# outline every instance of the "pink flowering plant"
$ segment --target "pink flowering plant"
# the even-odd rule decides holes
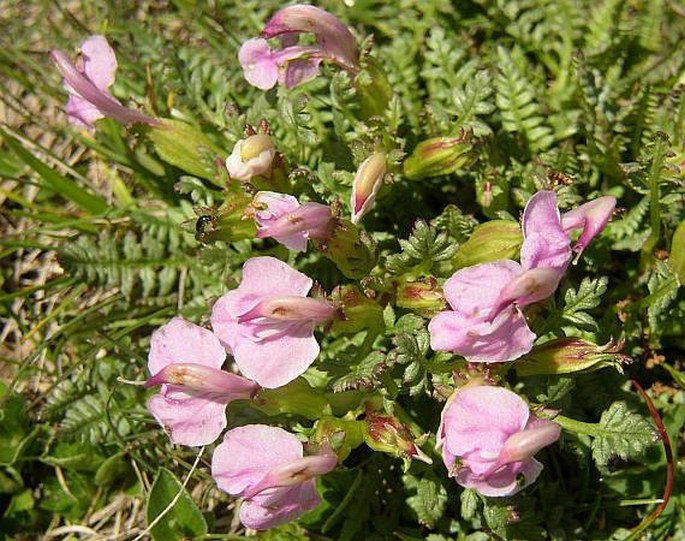
[[[4,80],[0,125],[3,222],[3,352],[10,357],[0,386],[0,539],[83,537],[165,541],[242,538],[411,540],[678,539],[685,537],[679,445],[684,432],[685,210],[683,196],[682,20],[675,2],[560,2],[454,2],[202,2],[126,2],[118,6],[45,3],[45,33],[31,5],[20,16],[34,18],[26,35],[7,25],[14,52],[0,55]]]

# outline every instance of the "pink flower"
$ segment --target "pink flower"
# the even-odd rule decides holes
[[[449,398],[443,410],[438,435],[438,448],[442,449],[443,460],[451,475],[461,486],[474,489],[486,496],[511,496],[535,481],[544,467],[533,457],[539,450],[557,440],[561,432],[561,427],[553,421],[540,419],[531,413],[525,401],[516,394],[503,388],[486,386],[464,387]]]
[[[153,333],[147,367],[152,375],[146,382],[146,387],[161,385],[160,392],[149,399],[148,409],[162,426],[168,427],[171,433],[170,438],[173,443],[194,446],[206,445],[214,441],[227,425],[225,411],[227,404],[236,399],[250,399],[260,387],[252,381],[221,370],[227,354],[218,339],[212,332],[176,317]]]
[[[351,219],[352,223],[358,224],[361,219],[373,206],[378,192],[382,186],[384,177],[387,170],[387,157],[385,153],[381,152],[375,152],[360,164],[353,182],[351,201],[352,212]]]
[[[317,506],[320,500],[315,487],[315,477],[330,472],[337,464],[337,456],[329,451],[319,455],[303,457],[303,444],[293,435],[280,428],[263,425],[249,425],[229,430],[213,454],[211,470],[219,488],[232,495],[244,498],[239,514],[241,522],[247,527],[259,530],[267,529],[291,521]]]
[[[79,57],[75,65],[65,53],[57,49],[51,51],[51,57],[64,78],[64,84],[70,95],[66,106],[66,110],[70,122],[75,125],[93,128],[95,121],[104,117],[111,117],[125,124],[135,123],[158,124],[158,120],[123,106],[108,92],[108,88],[113,84],[117,67],[117,63],[114,52],[103,35],[92,35],[81,44]]]
[[[444,295],[452,310],[440,312],[430,321],[428,328],[432,349],[438,351],[452,351],[463,356],[470,362],[503,362],[515,359],[528,352],[532,347],[535,335],[529,328],[519,307],[511,301],[495,310],[501,303],[500,299],[508,284],[516,280],[523,273],[519,264],[509,260],[501,260],[465,268],[458,271],[444,283]]]
[[[249,40],[242,45],[238,56],[246,78],[249,83],[263,90],[271,89],[277,82],[289,88],[299,85],[312,79],[318,75],[320,62],[326,58],[353,73],[359,70],[358,62],[359,54],[355,39],[344,24],[331,14],[317,7],[308,5],[294,5],[279,10],[267,24],[261,37]],[[297,45],[299,33],[314,33],[317,45]],[[281,43],[281,49],[272,49],[266,40],[277,36]]]
[[[214,305],[211,320],[214,331],[224,345],[232,354],[241,373],[267,388],[276,388],[284,385],[301,375],[312,363],[319,354],[319,346],[313,334],[315,324],[330,320],[337,307],[326,301],[306,297],[313,284],[311,279],[282,262],[272,257],[256,257],[248,260],[243,267],[243,278],[238,288],[223,295]]]
[[[613,210],[615,199],[609,195],[588,203],[561,216],[556,204],[556,195],[550,191],[542,191],[532,196],[525,208],[522,222],[524,241],[521,250],[521,264],[508,260],[484,263],[459,270],[445,283],[444,294],[452,310],[438,313],[428,325],[432,349],[440,351],[452,351],[472,362],[504,362],[513,360],[527,353],[532,347],[535,336],[529,328],[520,309],[527,305],[546,299],[554,293],[572,258],[570,232],[575,229],[584,228],[575,249],[583,249],[591,239],[604,228]]]
[[[310,238],[323,240],[330,237],[332,226],[332,214],[328,206],[312,202],[301,204],[291,195],[267,191],[257,192],[252,204],[256,210],[254,216],[259,228],[257,234],[257,238],[274,238],[287,247],[296,251],[306,251],[307,241]]]

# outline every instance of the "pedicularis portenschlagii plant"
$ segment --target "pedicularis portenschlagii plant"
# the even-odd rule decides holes
[[[0,429],[0,488],[11,503],[1,525],[11,540],[21,532],[115,535],[106,512],[119,497],[145,502],[145,520],[123,507],[131,539],[226,539],[258,529],[264,538],[397,539],[638,539],[649,529],[656,538],[683,535],[685,496],[672,479],[683,471],[671,453],[685,426],[683,356],[685,242],[683,177],[685,126],[682,8],[671,2],[471,2],[437,2],[359,3],[281,6],[273,2],[196,6],[177,1],[163,16],[116,18],[88,36],[55,40],[49,55],[63,112],[52,122],[90,149],[99,184],[87,185],[79,158],[59,164],[8,125],[0,133],[10,152],[5,169],[19,178],[30,168],[48,197],[64,199],[64,210],[12,199],[46,224],[21,241],[28,247],[56,246],[63,275],[54,276],[65,308],[44,316],[28,335],[39,338],[49,321],[60,323],[37,349],[57,367],[38,378],[53,382],[33,402],[23,399],[20,370],[11,387],[1,387],[6,428]],[[27,464],[55,469],[54,483],[34,481]],[[49,235],[51,224],[62,224],[67,233]],[[53,513],[49,526],[35,508]]]

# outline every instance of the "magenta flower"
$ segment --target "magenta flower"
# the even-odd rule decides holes
[[[243,278],[238,288],[223,295],[214,305],[211,320],[214,331],[224,345],[232,354],[241,373],[266,388],[276,388],[284,385],[301,375],[312,363],[318,355],[320,348],[313,334],[315,324],[330,320],[336,310],[334,305],[326,301],[306,297],[313,284],[311,279],[282,262],[272,257],[256,257],[248,260],[243,267]]]
[[[109,93],[108,89],[114,82],[117,63],[114,52],[104,36],[92,35],[81,44],[79,57],[74,64],[62,50],[54,49],[49,54],[64,78],[64,84],[69,93],[69,99],[65,109],[72,124],[93,129],[95,121],[104,117],[114,118],[124,124],[136,123],[159,124],[158,120],[139,112],[125,107]]]
[[[463,487],[476,489],[482,495],[500,497],[513,495],[535,481],[544,467],[533,456],[542,448],[554,442],[560,437],[561,427],[553,421],[540,419],[531,413],[525,401],[513,392],[499,387],[476,386],[462,388],[450,397],[443,410],[438,435],[438,448],[442,449],[443,460],[451,476]]]
[[[249,40],[242,45],[238,57],[248,83],[266,91],[279,83],[290,88],[311,80],[318,75],[320,62],[325,59],[333,62],[355,74],[359,69],[359,53],[354,37],[343,23],[331,14],[315,6],[298,4],[281,9],[269,20],[260,37]],[[313,33],[317,45],[298,45],[298,35],[302,33]],[[282,48],[273,50],[265,40],[278,37]]]
[[[254,216],[259,228],[257,234],[257,238],[274,238],[279,242],[292,250],[299,251],[306,251],[308,238],[323,240],[330,237],[332,226],[332,217],[331,210],[327,205],[311,202],[301,204],[291,195],[267,191],[257,192],[252,204],[256,208]]]
[[[239,514],[240,520],[246,527],[259,530],[267,529],[291,521],[317,506],[320,500],[315,487],[315,477],[330,472],[337,465],[337,456],[329,450],[319,455],[303,457],[303,444],[295,436],[280,428],[263,425],[248,425],[229,430],[226,434],[222,443],[216,448],[212,459],[211,472],[219,488],[232,495],[244,498]]]
[[[151,346],[148,359],[148,369],[152,375],[146,382],[147,387],[161,385],[160,392],[149,399],[148,408],[160,424],[170,430],[170,438],[173,443],[194,446],[206,445],[213,442],[227,425],[225,410],[229,402],[238,399],[249,399],[260,389],[257,384],[245,378],[220,370],[226,358],[226,352],[216,336],[208,330],[186,321],[176,316],[171,321],[154,332],[151,339]]]

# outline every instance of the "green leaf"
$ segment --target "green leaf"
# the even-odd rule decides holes
[[[582,281],[577,290],[570,288],[567,290],[564,297],[565,301],[562,317],[566,320],[582,328],[590,330],[596,329],[596,324],[593,318],[584,311],[593,309],[600,305],[602,295],[606,292],[607,288],[608,279],[604,277],[593,279],[586,277]]]
[[[471,520],[476,517],[476,515],[480,501],[478,494],[474,489],[466,489],[460,494],[461,508],[461,517],[466,520]]]
[[[207,534],[208,528],[204,516],[187,492],[173,474],[165,468],[160,468],[149,495],[146,513],[146,519],[149,526],[166,508],[179,493],[182,493],[174,505],[150,531],[152,538],[156,541],[175,541],[187,538],[197,538]]]
[[[41,177],[45,182],[47,187],[63,197],[72,201],[83,210],[91,214],[103,214],[109,209],[109,205],[105,200],[86,191],[80,187],[70,179],[53,170],[27,150],[14,138],[0,128],[0,135],[15,154]]]
[[[648,320],[651,333],[655,335],[661,331],[662,324],[669,318],[669,309],[672,303],[677,297],[679,285],[678,280],[668,261],[657,261],[654,270],[648,281],[649,296],[643,302],[647,302],[647,307]]]
[[[593,458],[599,466],[605,466],[612,457],[617,456],[625,460],[640,456],[650,446],[658,440],[658,434],[650,421],[643,416],[630,410],[625,402],[619,401],[612,404],[602,415],[596,435],[592,443]]]
[[[685,285],[685,221],[681,221],[676,229],[671,242],[671,252],[669,260],[671,267],[678,279],[681,286]]]
[[[414,490],[417,492],[406,500],[409,507],[415,512],[420,523],[430,527],[434,526],[437,522],[444,514],[448,498],[446,489],[440,482],[436,475],[429,471],[423,474],[421,478],[416,477],[410,474],[403,475],[403,480],[405,487],[409,490]]]

